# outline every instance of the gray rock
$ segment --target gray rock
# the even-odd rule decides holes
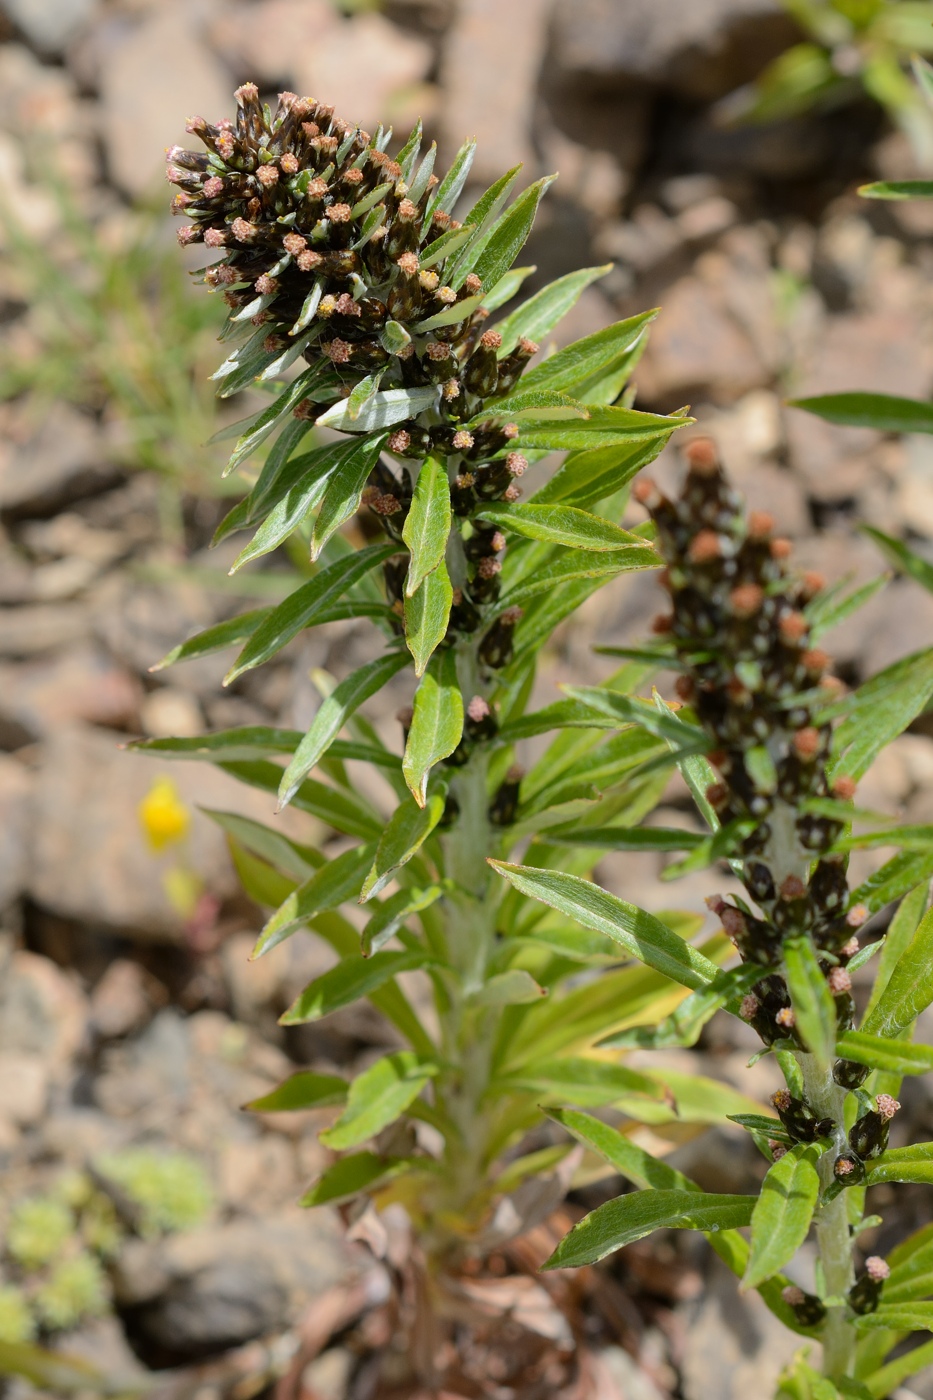
[[[575,4],[556,6],[553,57],[560,71],[584,77],[634,81],[673,87],[692,96],[705,99],[723,95],[757,74],[768,60],[786,49],[794,34],[779,0],[693,0],[687,7],[679,0],[575,0]]]
[[[82,602],[72,602],[57,604],[34,604],[27,607],[0,608],[0,657],[32,657],[87,636],[90,632],[91,612]]]
[[[46,54],[61,54],[68,42],[91,17],[95,7],[95,0],[3,0],[2,7],[35,48]]]
[[[220,899],[235,895],[239,888],[221,830],[198,811],[197,806],[242,812],[259,819],[272,819],[274,798],[245,787],[209,764],[159,764],[150,758],[120,751],[116,737],[76,725],[58,730],[45,746],[36,788],[36,834],[31,854],[28,887],[32,898],[45,910],[92,925],[120,928],[143,937],[176,940],[184,936],[184,920],[170,902],[164,886],[164,873],[181,859],[199,876],[206,891]],[[191,828],[182,857],[177,846],[157,856],[146,845],[137,810],[157,778],[168,771],[191,815]]]
[[[27,881],[28,859],[28,846],[31,828],[31,803],[34,784],[33,774],[15,759],[0,754],[0,910],[7,909],[24,891]]]
[[[154,7],[134,28],[113,35],[101,73],[101,129],[110,177],[126,193],[136,197],[154,188],[163,165],[165,148],[175,142],[189,143],[184,131],[186,119],[199,112],[212,121],[233,111],[230,76],[198,32],[199,7],[177,0]]]
[[[799,1347],[799,1338],[785,1328],[768,1309],[757,1293],[738,1294],[738,1280],[715,1257],[711,1262],[707,1287],[698,1304],[681,1307],[687,1329],[681,1356],[683,1394],[687,1400],[747,1400],[747,1395],[767,1395],[772,1393],[779,1372]]]
[[[208,1227],[148,1247],[135,1245],[131,1261],[125,1256],[117,1265],[116,1290],[118,1301],[126,1310],[137,1288],[149,1296],[125,1313],[133,1343],[146,1360],[162,1365],[211,1355],[285,1325],[327,1288],[349,1280],[359,1268],[354,1251],[344,1243],[336,1217],[324,1211],[304,1212],[293,1209],[260,1219]],[[150,1294],[154,1278],[161,1284],[157,1296]]]
[[[86,1031],[87,1003],[75,977],[64,972],[49,959],[24,950],[16,950],[11,954],[0,981],[0,1053],[19,1054],[39,1057],[56,1075],[66,1070],[83,1043]]]
[[[16,520],[35,515],[46,515],[81,497],[98,491],[120,479],[122,472],[107,456],[99,434],[89,417],[60,402],[46,415],[34,436],[16,449],[0,468],[0,515],[6,520]]]
[[[63,724],[77,721],[131,729],[135,728],[143,691],[137,679],[113,662],[101,648],[91,643],[80,643],[59,653],[17,665],[0,663],[0,735],[13,724],[20,726],[25,737],[21,742],[43,737]]]

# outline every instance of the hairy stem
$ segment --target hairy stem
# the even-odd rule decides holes
[[[845,1191],[819,1210],[815,1222],[818,1248],[823,1267],[828,1295],[845,1296],[854,1281],[851,1240]],[[833,1180],[833,1167],[840,1148],[845,1142],[843,1130],[845,1091],[834,1082],[830,1071],[819,1066],[812,1055],[800,1054],[798,1058],[803,1074],[807,1101],[818,1115],[832,1117],[837,1126],[835,1145],[820,1158],[819,1171],[823,1191]],[[856,1337],[855,1330],[842,1307],[829,1307],[824,1327],[823,1346],[823,1368],[826,1375],[836,1379],[852,1374]]]

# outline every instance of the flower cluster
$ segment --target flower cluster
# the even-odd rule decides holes
[[[178,232],[181,244],[203,244],[221,257],[200,273],[209,287],[223,289],[233,321],[257,327],[257,340],[270,359],[292,350],[318,371],[293,413],[311,425],[331,404],[374,375],[380,388],[435,391],[428,409],[394,426],[385,445],[395,462],[379,461],[362,499],[388,536],[399,541],[412,498],[412,479],[407,465],[433,453],[449,461],[453,512],[463,522],[490,500],[515,501],[528,459],[515,447],[519,427],[496,417],[494,401],[513,389],[539,346],[524,338],[504,354],[501,333],[485,326],[490,312],[481,303],[490,290],[460,255],[470,233],[449,214],[463,179],[438,182],[430,155],[418,167],[389,157],[381,129],[374,137],[337,117],[331,107],[285,91],[274,113],[261,103],[255,83],[238,88],[236,121],[192,119],[186,128],[206,146],[203,154],[174,147],[168,151],[168,180],[177,187],[172,209],[191,221]],[[482,608],[498,598],[504,536],[476,521],[467,537],[465,577],[455,591],[450,636],[477,631],[483,622]],[[516,617],[501,616],[483,641],[481,661],[492,670],[507,664]],[[384,567],[389,600],[401,612],[405,558]]]
[[[741,1013],[768,1045],[781,1042],[800,1047],[791,1000],[780,968],[783,942],[794,935],[811,938],[834,1001],[841,1031],[852,1026],[854,1007],[846,964],[859,948],[855,932],[866,916],[863,907],[850,908],[845,859],[831,850],[843,824],[807,809],[811,798],[851,799],[855,784],[843,777],[831,785],[826,772],[832,727],[820,716],[839,686],[828,674],[829,657],[812,644],[805,608],[824,585],[818,574],[791,575],[788,568],[789,542],[774,535],[772,518],[758,511],[746,515],[742,499],[727,481],[710,440],[698,438],[687,447],[688,474],[681,498],[672,502],[650,481],[639,482],[634,492],[656,522],[673,611],[656,623],[656,630],[670,639],[682,672],[677,687],[681,699],[691,704],[711,743],[710,761],[720,777],[705,793],[720,822],[735,829],[744,882],[761,915],[717,897],[709,902],[744,959],[770,969],[742,1002]],[[836,1079],[850,1089],[863,1081],[869,1070],[849,1062],[837,1062]],[[795,1109],[795,1141],[808,1138],[809,1126],[796,1121],[805,1105]]]

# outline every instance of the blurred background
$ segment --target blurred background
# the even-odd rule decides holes
[[[313,1114],[250,1118],[239,1107],[301,1064],[346,1067],[388,1040],[383,1025],[357,1008],[284,1035],[275,1018],[323,962],[312,939],[294,938],[256,966],[246,962],[261,916],[241,895],[221,834],[194,804],[269,816],[269,803],[203,764],[161,767],[119,748],[130,739],[257,723],[306,728],[318,702],[314,673],[344,674],[378,648],[368,622],[331,624],[297,640],[275,663],[223,690],[226,655],[150,672],[170,647],[213,622],[282,597],[306,562],[288,547],[229,578],[238,543],[207,549],[238,482],[219,478],[224,449],[208,439],[252,409],[247,395],[218,406],[210,390],[222,304],[188,282],[192,258],[176,248],[161,167],[189,115],[226,116],[239,81],[312,95],[367,126],[387,120],[403,135],[419,115],[448,158],[466,135],[478,137],[477,185],[523,160],[527,180],[559,170],[523,260],[538,266],[529,288],[582,265],[613,263],[559,330],[566,341],[653,305],[663,307],[637,375],[638,407],[666,412],[688,403],[754,506],[772,512],[802,566],[862,584],[885,566],[857,525],[867,519],[933,560],[933,440],[835,428],[783,406],[787,396],[860,388],[927,398],[933,386],[933,204],[868,204],[855,194],[859,182],[927,173],[933,153],[931,118],[905,71],[910,52],[933,50],[933,5],[870,0],[330,0],[0,0],[0,1087],[0,1342],[40,1338],[136,1385],[147,1367],[180,1367],[176,1393],[249,1400],[285,1365],[302,1319],[332,1307],[334,1331],[382,1287],[368,1255],[324,1212],[300,1213],[293,1202],[326,1160]],[[613,1266],[623,1301],[610,1400],[741,1396],[753,1380],[762,1391],[792,1346],[753,1299],[737,1306],[732,1288],[686,1238],[627,1249]],[[593,646],[638,642],[660,605],[656,583],[635,575],[592,597],[541,658],[540,699],[563,680],[601,679],[612,666]],[[898,578],[826,641],[850,685],[933,637],[933,596]],[[926,716],[892,746],[859,788],[863,807],[933,821],[933,727]],[[714,875],[663,886],[660,856],[614,855],[600,869],[606,886],[649,908],[702,907]],[[703,1184],[742,1191],[758,1170],[739,1136],[724,1141],[687,1124],[676,1160]],[[293,1381],[304,1400],[342,1400],[356,1342],[328,1344]],[[763,1094],[772,1086],[743,1070],[751,1047],[729,1039],[717,1020],[697,1054],[706,1072]],[[931,1134],[933,1104],[920,1079],[905,1089],[907,1132]],[[921,1188],[901,1187],[898,1230],[929,1217]],[[80,1378],[39,1378],[40,1391],[81,1389]],[[296,816],[300,838],[328,841],[326,829]],[[686,819],[674,787],[663,823]],[[859,879],[886,853],[860,856]],[[5,1383],[11,1396],[33,1393],[19,1378]],[[372,716],[391,735],[392,714]]]

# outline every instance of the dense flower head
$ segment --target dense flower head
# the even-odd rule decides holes
[[[814,941],[842,1031],[852,1024],[851,978],[844,965],[858,948],[851,932],[867,916],[860,906],[851,909],[844,859],[830,850],[842,827],[836,819],[806,811],[810,798],[851,798],[855,787],[841,779],[831,786],[827,770],[832,728],[825,718],[827,656],[814,646],[806,607],[824,584],[818,574],[795,575],[789,567],[789,543],[774,536],[774,521],[763,512],[746,513],[742,499],[726,479],[713,442],[700,438],[686,447],[687,477],[680,498],[671,501],[650,481],[639,482],[634,492],[656,522],[672,610],[655,628],[673,648],[683,670],[677,693],[692,706],[711,743],[709,757],[718,777],[705,794],[722,825],[736,824],[744,883],[763,917],[718,898],[709,902],[744,959],[774,969],[754,989],[742,1012],[768,1045],[780,1040],[802,1047],[781,967],[785,939],[807,935]],[[859,1071],[840,1064],[840,1074],[857,1080]]]

